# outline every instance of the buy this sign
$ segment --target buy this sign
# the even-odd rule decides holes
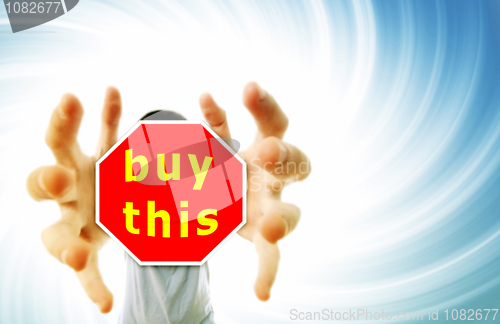
[[[140,121],[96,163],[96,223],[114,239],[133,258],[141,265],[201,265],[231,236],[246,223],[246,163],[203,122],[177,121]]]

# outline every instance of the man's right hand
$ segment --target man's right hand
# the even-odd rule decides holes
[[[46,142],[56,159],[57,165],[43,166],[33,171],[29,176],[27,182],[27,189],[30,195],[37,201],[48,200],[56,201],[59,205],[61,213],[61,218],[42,232],[42,240],[48,252],[61,262],[74,269],[81,284],[90,299],[97,304],[102,313],[108,313],[113,307],[113,296],[104,283],[98,265],[98,252],[108,239],[108,235],[95,224],[95,163],[117,140],[118,125],[121,114],[121,98],[117,89],[111,87],[107,89],[102,116],[101,132],[96,152],[93,156],[87,156],[81,150],[77,141],[77,135],[83,115],[83,109],[81,103],[74,95],[68,94],[64,95],[59,104],[52,114],[46,136]]]

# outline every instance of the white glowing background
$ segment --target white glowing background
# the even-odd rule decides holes
[[[240,101],[244,83],[255,79],[275,96],[291,120],[286,140],[304,149],[313,162],[313,173],[306,182],[289,187],[282,198],[302,207],[302,219],[295,233],[280,243],[283,252],[280,272],[269,303],[259,303],[252,293],[257,261],[253,246],[236,236],[209,261],[213,302],[218,323],[288,323],[290,308],[306,311],[358,308],[396,312],[451,308],[496,308],[500,297],[500,4],[493,1],[451,3],[424,1],[175,1],[108,1],[82,0],[76,8],[56,21],[24,32],[12,35],[4,9],[0,13],[0,323],[115,323],[124,291],[123,252],[111,241],[100,254],[105,280],[116,297],[113,312],[102,316],[87,298],[72,271],[46,253],[40,239],[41,230],[59,217],[56,204],[32,202],[25,191],[25,180],[32,168],[55,162],[43,140],[50,114],[63,92],[74,92],[84,104],[85,115],[80,134],[81,147],[92,154],[98,135],[100,113],[105,87],[112,84],[122,91],[124,106],[121,135],[150,109],[174,109],[190,119],[201,119],[197,96],[208,90],[227,111],[232,134],[245,147],[251,143],[256,127]]]

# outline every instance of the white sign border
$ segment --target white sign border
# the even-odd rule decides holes
[[[188,121],[186,120],[141,120],[136,124],[111,147],[95,164],[95,189],[96,193],[95,198],[95,204],[96,224],[110,236],[121,248],[141,266],[201,266],[223,245],[232,237],[237,233],[240,228],[246,224],[247,218],[246,198],[247,190],[247,166],[245,161],[223,140],[211,129],[207,123],[201,120]],[[200,125],[206,129],[215,138],[242,163],[243,193],[242,197],[243,201],[243,221],[200,262],[173,262],[151,261],[145,262],[141,261],[117,238],[100,222],[99,215],[99,164],[105,159],[138,128],[144,124],[177,124]]]

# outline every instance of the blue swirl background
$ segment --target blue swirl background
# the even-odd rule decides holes
[[[74,10],[51,23],[12,35],[5,10],[0,9],[0,274],[0,323],[101,323],[116,322],[124,287],[123,253],[112,242],[102,250],[101,261],[104,277],[116,297],[113,313],[101,316],[82,291],[73,273],[53,260],[45,251],[39,238],[42,229],[58,218],[58,208],[51,203],[33,203],[24,191],[24,179],[37,165],[54,163],[42,139],[51,111],[64,91],[77,93],[87,110],[80,136],[82,148],[91,153],[97,137],[100,106],[105,86],[112,84],[122,89],[125,105],[122,134],[146,111],[162,108],[176,109],[192,119],[200,119],[196,96],[208,89],[227,111],[233,135],[245,148],[252,140],[255,127],[240,101],[243,83],[255,78],[276,97],[292,121],[286,139],[304,149],[314,163],[311,178],[286,190],[282,199],[296,203],[302,208],[302,219],[296,231],[282,242],[282,263],[271,301],[260,304],[253,295],[252,286],[256,271],[256,257],[251,245],[239,238],[234,238],[210,260],[212,297],[218,323],[289,323],[291,309],[303,312],[357,309],[391,312],[439,311],[439,322],[446,320],[444,310],[500,308],[500,1],[202,1],[81,1]]]

